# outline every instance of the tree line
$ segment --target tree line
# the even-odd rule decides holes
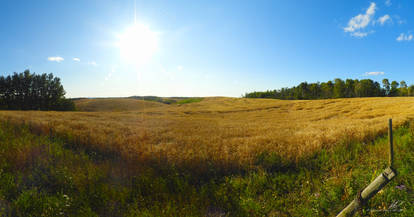
[[[364,79],[360,80],[356,79],[346,79],[345,81],[338,78],[333,81],[312,83],[303,82],[296,86],[289,88],[283,88],[276,90],[271,90],[259,92],[251,92],[244,95],[245,98],[263,98],[286,99],[321,99],[342,98],[365,97],[406,96],[414,96],[414,85],[407,86],[407,82],[403,81],[399,82],[395,81],[390,82],[387,78],[382,80],[382,85],[378,82],[368,79]]]
[[[67,110],[76,110],[73,101],[64,97],[65,91],[58,77],[54,77],[53,74],[38,74],[32,73],[28,70],[26,70],[22,73],[14,73],[5,77],[0,75],[0,109],[19,110],[58,110],[62,111]]]

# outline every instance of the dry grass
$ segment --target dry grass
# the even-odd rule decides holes
[[[78,111],[100,111],[105,112],[128,111],[135,111],[144,109],[149,108],[165,106],[164,104],[156,102],[150,101],[146,101],[134,99],[122,98],[102,98],[98,99],[85,99],[75,100],[75,104]]]
[[[169,164],[186,165],[196,169],[203,166],[207,160],[225,168],[250,166],[258,153],[270,151],[275,152],[288,159],[294,160],[312,153],[323,148],[327,148],[338,143],[338,141],[371,139],[379,133],[386,131],[388,118],[393,118],[395,126],[401,124],[414,115],[414,98],[362,98],[306,101],[286,101],[266,99],[207,98],[197,104],[149,106],[144,109],[137,105],[137,111],[130,111],[129,102],[124,104],[129,111],[115,112],[100,112],[114,109],[112,103],[99,104],[98,112],[78,112],[0,111],[0,118],[19,123],[23,121],[30,124],[35,132],[46,134],[51,130],[70,139],[75,143],[88,146],[104,151],[113,151],[121,154],[124,158],[145,163],[155,159]],[[84,104],[93,104],[92,99]]]

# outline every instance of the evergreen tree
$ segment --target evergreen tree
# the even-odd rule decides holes
[[[64,98],[65,92],[59,78],[53,76],[53,74],[45,74],[39,75],[35,74],[31,74],[29,70],[27,70],[22,73],[15,73],[11,76],[3,77],[5,76],[0,76],[0,109],[25,110],[75,110],[74,104],[71,100]]]

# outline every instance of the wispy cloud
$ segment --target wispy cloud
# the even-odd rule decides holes
[[[179,65],[180,66],[177,66],[178,71],[182,71],[183,70],[183,66]]]
[[[396,40],[400,42],[403,41],[410,41],[414,39],[412,34],[410,33],[404,34],[406,33],[401,33],[397,38]]]
[[[385,3],[386,6],[389,7],[393,4],[392,3],[391,0],[386,0]]]
[[[108,73],[105,77],[105,81],[107,81],[112,77],[112,73]]]
[[[368,35],[368,33],[366,32],[362,32],[371,22],[375,14],[376,10],[376,5],[373,1],[364,14],[357,14],[359,15],[353,17],[349,20],[348,24],[344,29],[345,32],[349,32],[353,36],[360,37],[364,37]]]
[[[350,34],[353,36],[358,37],[360,38],[365,37],[368,35],[368,32],[354,32]]]
[[[406,20],[402,19],[399,15],[395,15],[393,16],[396,21],[399,25],[405,24],[406,22]]]
[[[58,62],[59,63],[60,62],[64,60],[65,59],[59,56],[53,56],[55,57],[50,57],[46,58],[49,60],[47,61]]]
[[[368,76],[372,76],[383,75],[386,73],[379,71],[375,71],[371,72],[366,72],[365,75]]]
[[[77,57],[73,58],[73,61],[80,62],[80,58],[75,58]]]
[[[379,18],[378,18],[377,22],[378,22],[382,25],[383,25],[387,22],[390,22],[391,21],[391,17],[387,14],[383,16]]]
[[[90,61],[89,60],[88,65],[97,66],[99,65],[94,61]]]

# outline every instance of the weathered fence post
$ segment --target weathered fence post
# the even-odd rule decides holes
[[[394,170],[393,165],[393,147],[392,124],[392,119],[389,119],[389,131],[388,129],[389,145],[390,150],[389,153],[389,167],[387,168],[357,196],[352,202],[337,215],[337,217],[353,216],[358,209],[366,202],[385,186],[389,182],[394,178],[397,174],[396,170]]]
[[[388,131],[389,145],[389,150],[390,148],[389,155],[389,167],[392,168],[393,168],[394,164],[393,166],[393,153],[394,155],[393,146],[393,141],[392,124],[392,119],[389,119],[389,127]]]

